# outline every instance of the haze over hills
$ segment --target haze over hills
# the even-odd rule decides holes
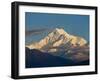
[[[72,60],[66,59],[63,58],[58,56],[54,56],[48,53],[45,53],[35,49],[32,49],[26,48],[26,66],[27,68],[40,67],[45,67],[58,66],[68,66],[75,65],[75,64]]]
[[[37,43],[33,43],[29,45],[25,46],[31,49],[38,49],[44,51],[50,51],[54,52],[57,51],[56,47],[61,47],[61,46],[63,47],[66,46],[64,47],[68,46],[67,44],[71,45],[70,46],[74,46],[74,47],[78,46],[82,46],[86,44],[87,42],[84,38],[72,35],[71,35],[64,31],[65,30],[61,28],[57,28],[55,29],[45,37],[38,42]],[[51,49],[51,48],[55,48],[56,49]]]
[[[25,57],[26,55],[25,59],[26,57],[25,64],[26,62],[25,67],[28,68],[35,68],[39,67],[37,68],[42,67],[51,67],[66,66],[71,66],[84,65],[88,65],[89,64],[89,60],[82,61],[80,62],[81,61],[77,62],[73,61],[75,60],[67,59],[57,56],[55,56],[49,53],[42,52],[36,49],[30,49],[26,47],[25,50],[26,48],[25,52],[26,51]]]

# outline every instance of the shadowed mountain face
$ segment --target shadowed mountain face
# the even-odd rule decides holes
[[[69,66],[82,65],[88,65],[89,63],[89,61],[87,60],[84,62],[75,62],[69,59],[67,59],[57,56],[53,56],[53,55],[48,53],[44,53],[38,50],[34,49],[30,50],[29,48],[26,48],[26,68],[30,68],[41,67],[51,67],[64,66]]]

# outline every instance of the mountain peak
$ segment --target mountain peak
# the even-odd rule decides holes
[[[64,32],[64,29],[62,28],[56,28],[54,29],[58,31],[63,30]]]
[[[65,31],[63,28],[56,28],[52,31],[55,33],[59,34],[63,34],[70,35],[66,32]]]

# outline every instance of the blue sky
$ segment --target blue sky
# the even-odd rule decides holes
[[[67,32],[74,35],[83,37],[84,38],[88,41],[89,41],[89,16],[87,15],[80,15],[64,14],[59,14],[43,13],[38,13],[30,12],[26,12],[25,15],[25,23],[26,33],[27,31],[26,36],[25,43],[27,44],[32,42],[36,42],[43,38],[50,32],[54,29],[57,28],[62,28]]]

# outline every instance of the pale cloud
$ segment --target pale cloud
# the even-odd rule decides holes
[[[48,31],[49,32],[52,30],[48,28],[38,28],[38,29],[26,30],[25,33],[26,36],[34,35],[38,35]]]

